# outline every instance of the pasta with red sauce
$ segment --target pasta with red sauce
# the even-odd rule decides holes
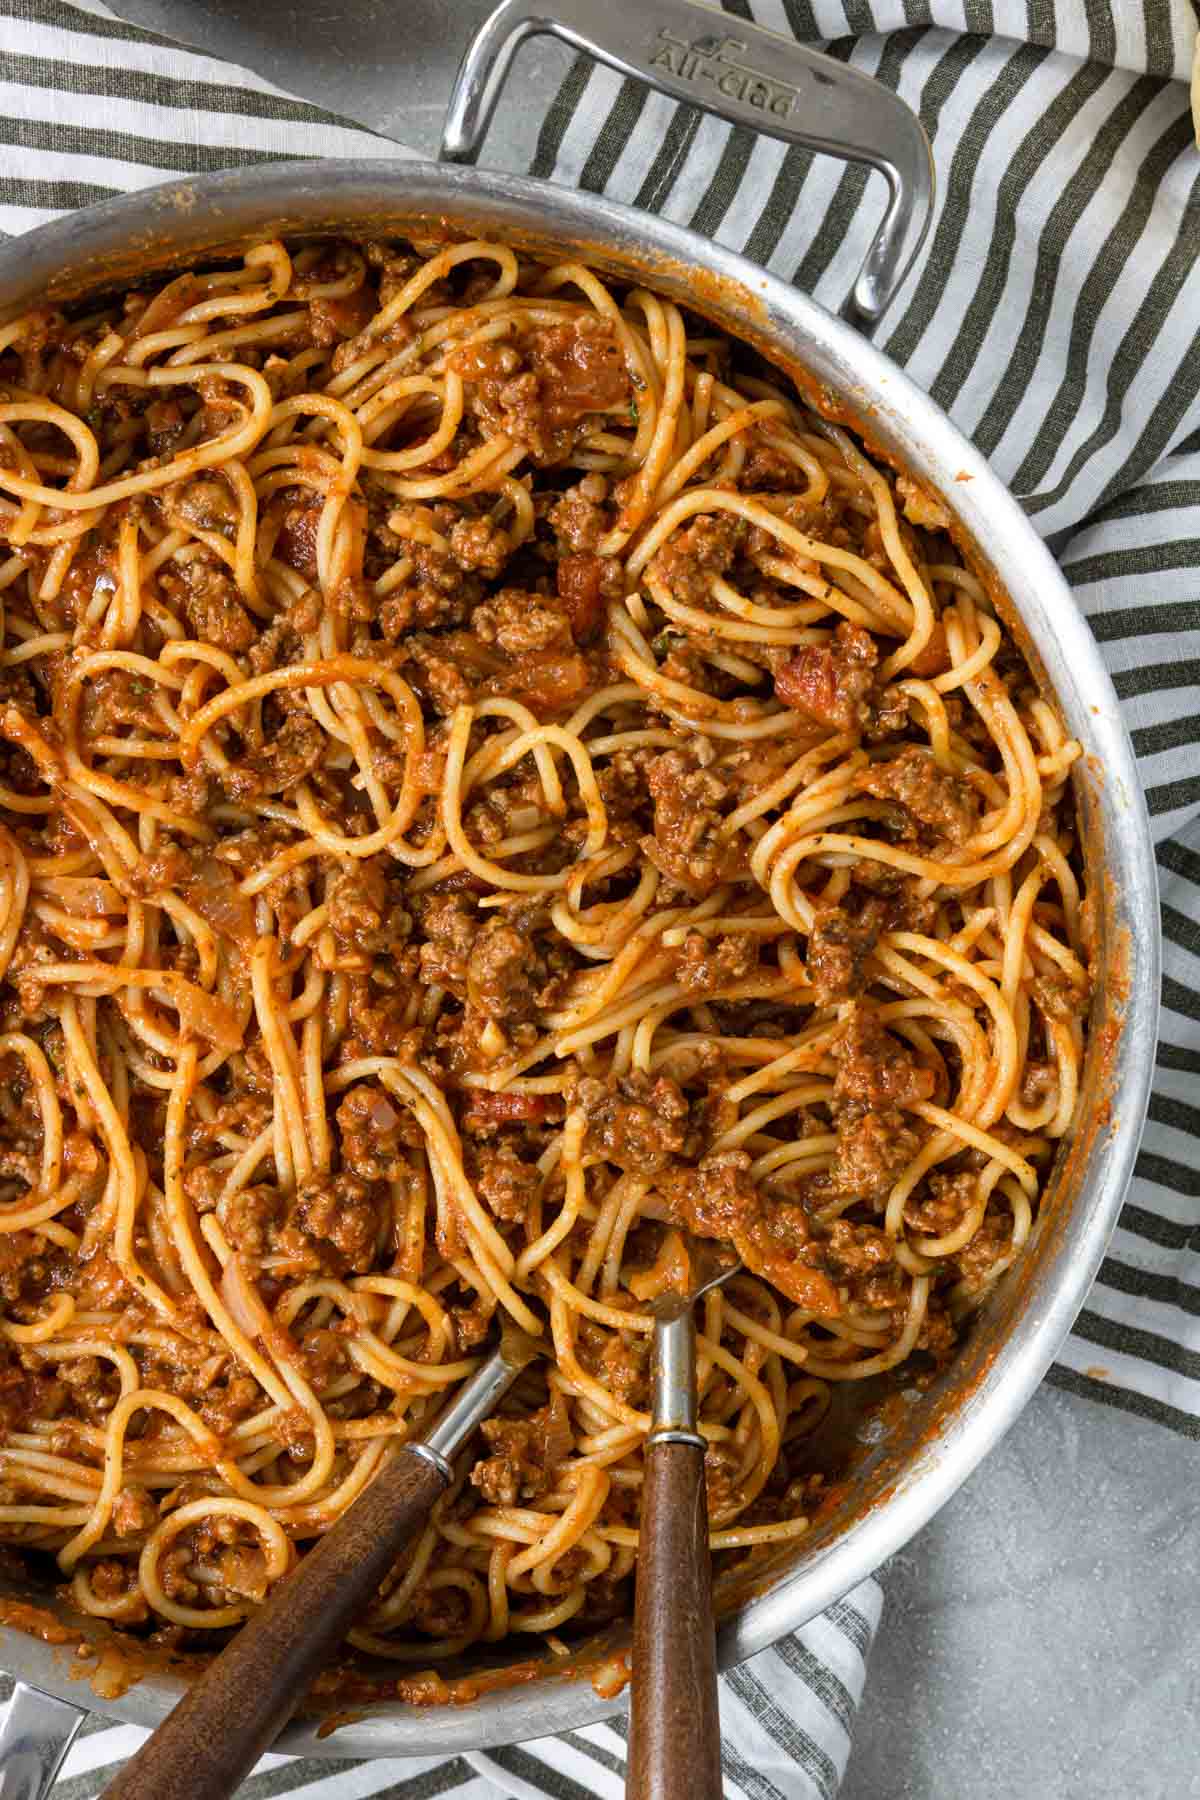
[[[38,308],[0,329],[0,1538],[55,1559],[82,1611],[192,1645],[237,1624],[478,1363],[501,1315],[552,1344],[494,1418],[351,1642],[414,1663],[521,1632],[551,1642],[630,1609],[647,1398],[648,1297],[676,1277],[670,1225],[733,1242],[746,1272],[701,1304],[699,1359],[713,1547],[725,1559],[802,1534],[821,1485],[797,1454],[839,1382],[949,1355],[963,1322],[1020,1252],[1077,1101],[1091,944],[1069,779],[1077,752],[954,541],[943,502],[881,464],[744,349],[646,289],[616,290],[583,264],[529,262],[502,244],[264,243],[225,263],[64,313]]]

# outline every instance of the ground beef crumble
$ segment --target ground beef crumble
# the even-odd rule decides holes
[[[485,1421],[480,1430],[491,1454],[473,1464],[470,1480],[490,1505],[511,1506],[537,1499],[556,1485],[559,1463],[572,1445],[570,1427],[562,1397],[557,1395],[549,1403],[527,1418],[496,1417]]]
[[[844,621],[838,624],[828,645],[803,647],[778,671],[775,680],[776,697],[820,726],[835,733],[861,729],[870,719],[869,697],[874,693],[878,649],[872,635],[860,627]]]

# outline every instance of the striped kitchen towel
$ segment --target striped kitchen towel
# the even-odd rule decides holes
[[[1200,161],[1193,142],[1186,86],[1197,22],[1187,0],[1111,0],[726,0],[725,11],[816,43],[901,92],[920,112],[934,145],[939,190],[934,229],[877,341],[973,436],[1050,541],[1104,649],[1127,712],[1156,830],[1166,944],[1163,1032],[1151,1118],[1133,1190],[1099,1280],[1051,1378],[1059,1384],[1200,1436],[1200,1109],[1188,1095],[1200,1065],[1200,581]],[[283,95],[256,76],[119,22],[95,0],[0,0],[0,230],[21,232],[64,210],[171,175],[282,156],[398,154],[395,144]],[[658,211],[746,253],[836,308],[850,283],[879,215],[878,178],[711,121],[579,59],[545,102],[531,172]],[[842,1773],[881,1595],[874,1583],[723,1684],[728,1794],[754,1800],[834,1795]],[[299,1764],[268,1757],[244,1793],[346,1800],[358,1795],[619,1796],[623,1783],[623,1738],[616,1724],[560,1739],[445,1763]],[[88,1800],[138,1739],[134,1728],[93,1723],[65,1764],[59,1800]]]

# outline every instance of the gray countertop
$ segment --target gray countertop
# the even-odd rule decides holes
[[[842,1800],[1162,1800],[1200,1800],[1196,1724],[1200,1711],[1200,1651],[1195,1624],[1200,1558],[1200,1494],[1196,1445],[1156,1425],[1044,1387],[1007,1437],[949,1505],[889,1567],[884,1621],[874,1655]],[[491,9],[488,0],[111,0],[129,19],[248,65],[284,87],[432,154],[455,61],[473,25]],[[524,161],[535,110],[514,103],[513,87],[489,142],[489,160],[511,168]],[[566,66],[566,52],[544,40],[522,52],[521,85],[546,94]]]

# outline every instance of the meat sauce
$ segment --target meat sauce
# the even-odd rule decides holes
[[[0,350],[0,383],[73,413],[124,491],[67,543],[47,502],[25,513],[12,450],[0,457],[5,662],[0,679],[0,912],[33,870],[0,984],[0,1226],[0,1504],[33,1512],[2,1535],[60,1563],[79,1603],[174,1651],[248,1616],[278,1579],[279,1544],[249,1518],[204,1508],[174,1533],[178,1507],[225,1494],[223,1468],[286,1492],[332,1443],[324,1488],[290,1520],[283,1550],[325,1528],[362,1455],[427,1425],[445,1395],[436,1365],[473,1366],[508,1311],[554,1334],[560,1364],[530,1371],[474,1443],[420,1571],[390,1578],[363,1641],[463,1645],[512,1630],[586,1630],[628,1611],[650,1372],[644,1316],[671,1229],[733,1245],[746,1269],[704,1316],[712,1521],[800,1532],[816,1495],[793,1452],[810,1414],[788,1396],[802,1368],[819,1384],[916,1352],[937,1363],[1028,1231],[1082,1051],[1089,939],[1067,779],[1072,751],[952,542],[941,501],[885,470],[890,519],[860,458],[748,352],[636,291],[599,306],[577,270],[548,271],[500,246],[262,246],[242,272],[192,275],[76,320],[39,308]],[[85,1552],[42,1485],[47,1454],[74,1496],[98,1491],[104,1432],[131,1380],[151,1396],[127,1428],[121,1479]],[[183,313],[216,297],[223,362],[146,385]],[[18,419],[7,429],[47,482],[63,480],[63,429]],[[533,1583],[521,1564],[570,1508],[594,1507]],[[62,1123],[54,1212],[42,1205],[49,1092]],[[1031,799],[1009,789],[1018,733],[1041,785]],[[1006,1093],[996,1019],[1007,1006],[1017,1050]],[[413,1675],[404,1690],[420,1704],[448,1697],[442,1677]],[[766,1452],[759,1403],[777,1408],[779,1452]]]

